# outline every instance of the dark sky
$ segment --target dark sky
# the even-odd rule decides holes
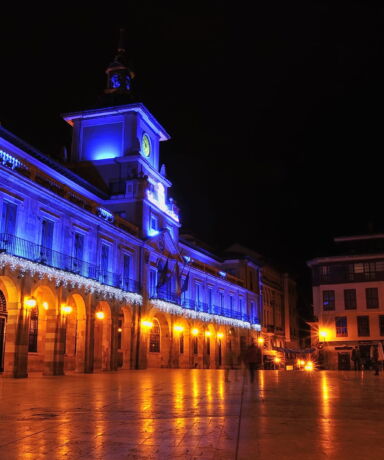
[[[179,9],[160,2],[127,2],[129,7],[111,3],[109,10],[81,10],[77,4],[65,3],[61,10],[24,10],[2,15],[0,31],[1,48],[0,120],[4,126],[46,153],[55,156],[62,144],[69,144],[70,133],[59,113],[85,108],[96,100],[106,84],[104,71],[116,48],[119,26],[128,29],[128,49],[136,74],[136,89],[143,101],[172,136],[172,140],[162,144],[162,159],[173,182],[173,195],[181,208],[184,226],[212,245],[223,248],[235,240],[300,271],[309,258],[326,252],[333,236],[366,232],[370,221],[378,232],[383,230],[382,200],[384,184],[382,179],[383,123],[384,43],[383,10],[362,2],[269,2],[254,2],[252,11],[237,1],[226,7],[220,2],[181,2]]]

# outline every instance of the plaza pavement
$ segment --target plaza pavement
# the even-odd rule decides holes
[[[274,460],[297,459],[384,459],[384,374],[377,377],[371,372],[303,371],[259,371],[255,384],[250,384],[238,370],[238,381],[231,375],[231,383],[224,383],[224,370],[181,370],[155,369],[139,371],[123,371],[90,375],[74,374],[61,377],[45,377],[33,374],[27,379],[19,380],[0,378],[0,460],[71,459],[75,460],[92,459],[114,460],[127,459],[249,460],[256,459]]]

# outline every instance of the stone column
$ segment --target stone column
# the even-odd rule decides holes
[[[57,303],[56,308],[49,309],[46,314],[47,321],[46,322],[46,328],[45,341],[44,356],[43,375],[64,375],[64,356],[65,332],[65,317],[61,312],[61,307],[63,296],[62,287],[57,288]]]
[[[86,302],[86,312],[85,349],[84,372],[87,373],[93,373],[94,349],[94,339],[95,317],[95,305],[96,301],[91,293],[87,295]]]

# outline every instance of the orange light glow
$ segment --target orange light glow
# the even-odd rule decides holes
[[[275,363],[277,364],[281,362],[281,359],[279,357],[275,357],[274,360]]]
[[[147,328],[151,328],[153,327],[153,323],[150,321],[146,320],[142,320],[141,322],[142,326],[146,327]]]
[[[205,335],[206,337],[210,337],[211,336],[211,332],[209,331],[205,331]]]
[[[72,309],[73,310],[71,306],[66,305],[62,305],[61,308],[61,312],[64,314],[68,314],[72,313]]]
[[[29,298],[25,298],[24,303],[24,305],[28,308],[35,308],[37,304],[37,302],[35,298],[31,297]]]
[[[259,337],[258,339],[258,343],[261,344],[265,343],[264,342],[264,338],[263,337]]]
[[[122,328],[120,326],[118,329],[119,334],[120,333],[122,332]]]
[[[49,305],[48,302],[43,302],[43,304],[42,305],[45,310],[48,310],[49,309]]]
[[[324,339],[328,336],[328,331],[324,330],[320,330],[319,332],[319,336]]]
[[[220,332],[218,333],[217,334],[217,338],[222,339],[224,336],[224,334]]]
[[[103,311],[97,311],[95,315],[97,319],[103,320],[105,317],[105,315]]]
[[[195,329],[192,329],[191,333],[193,334],[191,335],[197,336],[199,334],[199,330],[197,328],[193,328]]]
[[[313,371],[314,367],[314,365],[312,361],[307,361],[304,368],[307,371]]]
[[[183,332],[184,328],[183,326],[179,325],[174,325],[174,331],[177,332]]]

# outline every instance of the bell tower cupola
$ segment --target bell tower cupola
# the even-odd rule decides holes
[[[117,51],[112,62],[108,66],[106,70],[107,78],[107,87],[105,90],[106,95],[115,93],[120,94],[128,94],[131,92],[132,82],[135,76],[128,63],[128,59],[125,47],[125,30],[120,28],[120,36]]]

